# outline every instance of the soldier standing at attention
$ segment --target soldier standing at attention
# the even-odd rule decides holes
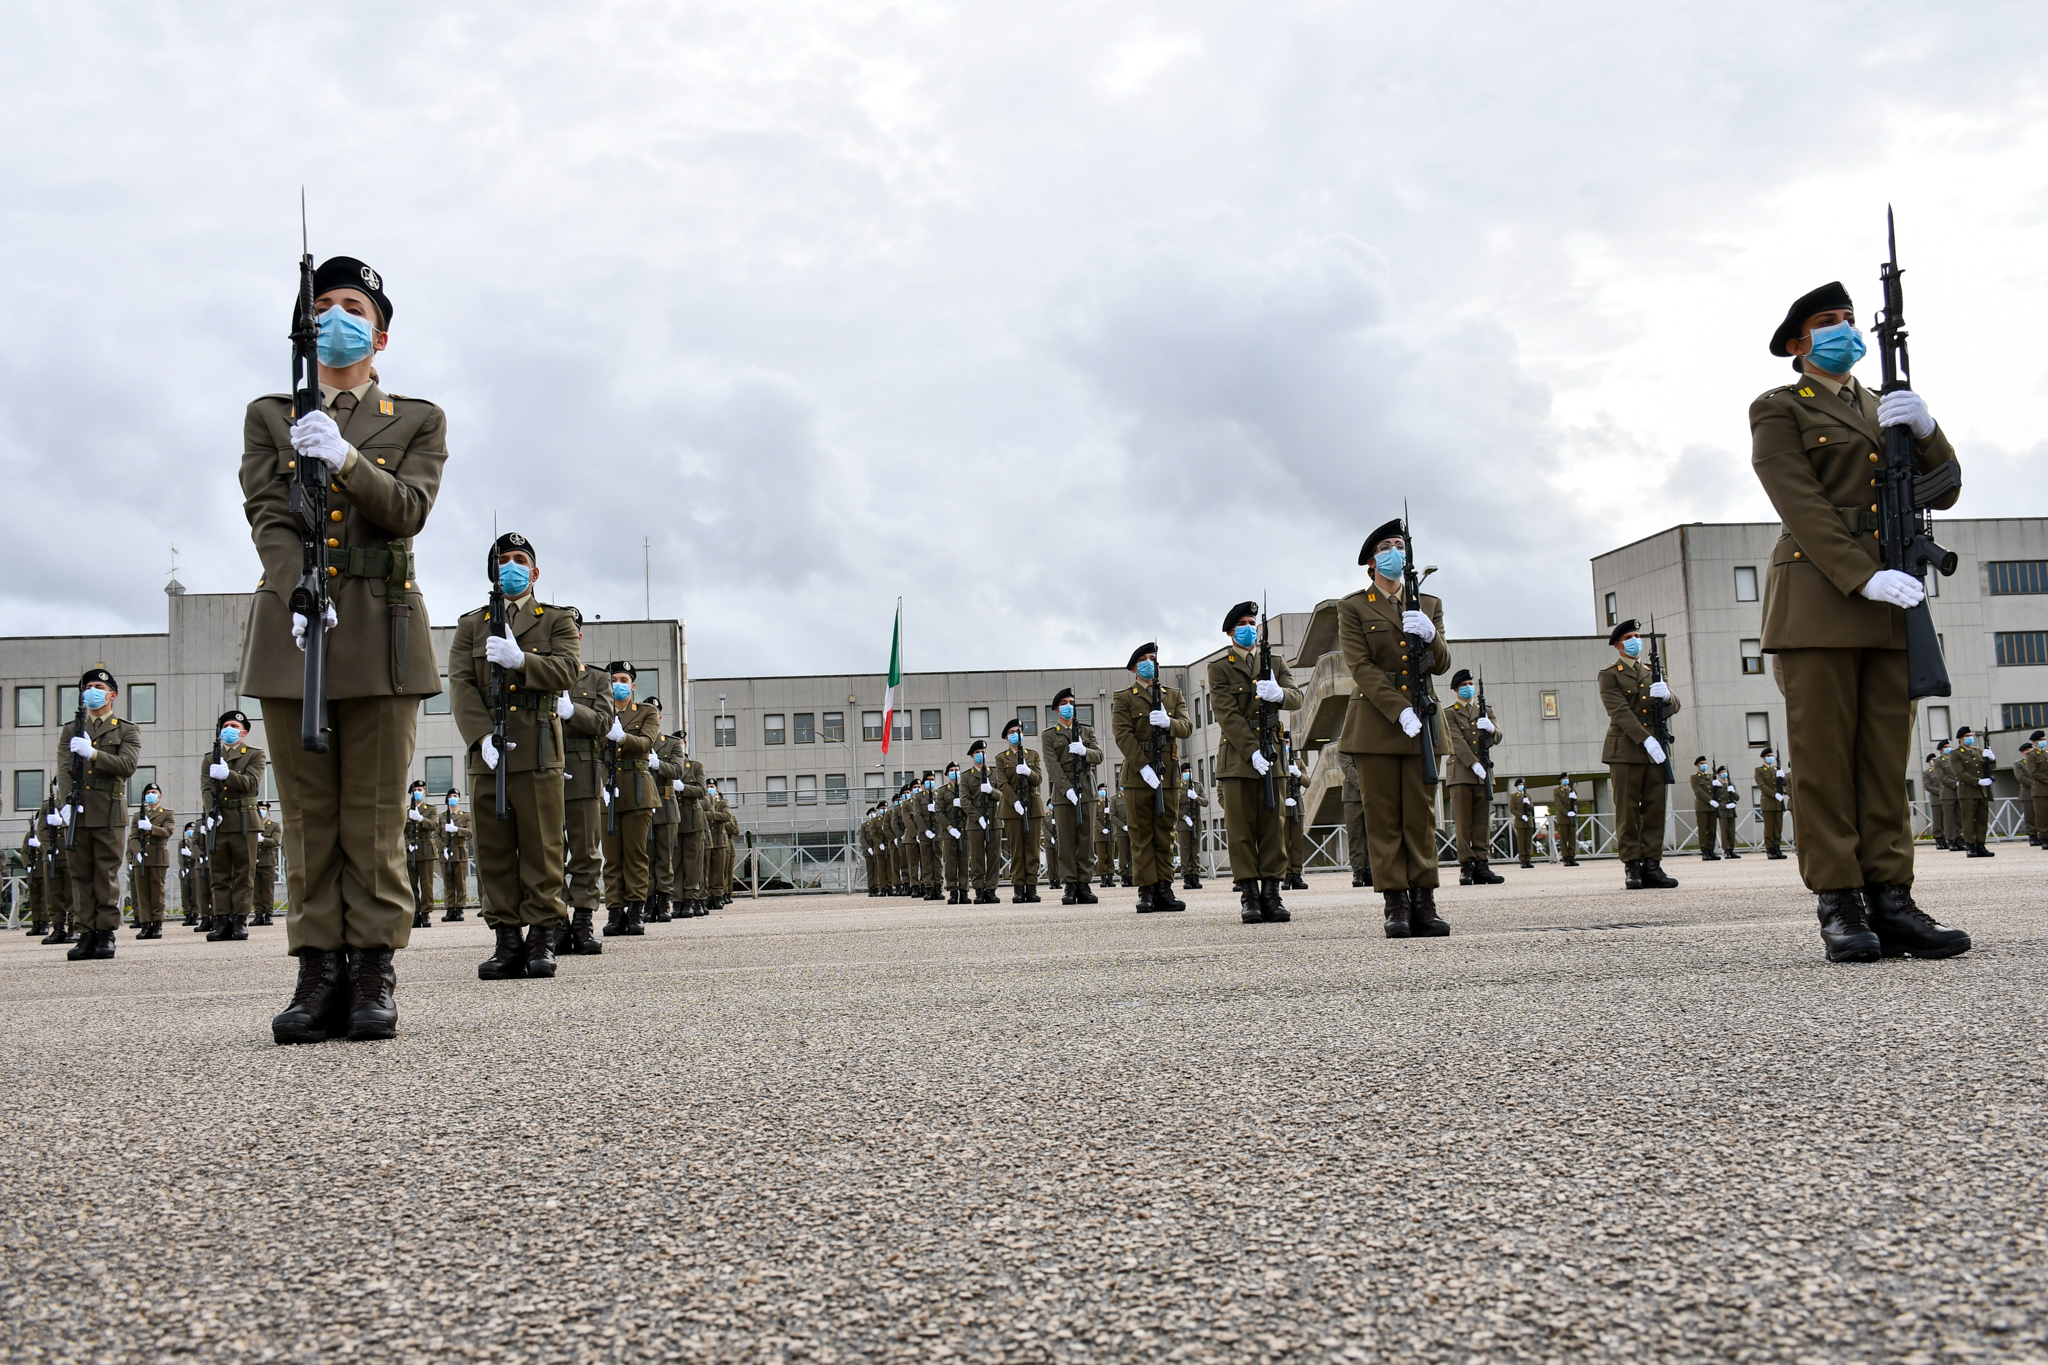
[[[404,839],[407,870],[413,897],[413,928],[429,927],[433,892],[433,862],[437,855],[430,819],[431,813],[425,802],[425,782],[416,779],[409,788]]]
[[[1726,765],[1719,765],[1714,774],[1714,782],[1719,794],[1716,814],[1720,827],[1720,844],[1728,860],[1739,860],[1741,856],[1737,850],[1736,823],[1739,810],[1737,790]]]
[[[1601,671],[1598,695],[1611,720],[1601,755],[1608,766],[1616,802],[1617,850],[1624,863],[1626,889],[1668,889],[1678,885],[1661,867],[1668,794],[1661,767],[1669,756],[1649,729],[1652,700],[1663,702],[1667,717],[1678,712],[1679,704],[1664,681],[1651,682],[1649,666],[1639,660],[1644,648],[1635,619],[1620,621],[1610,634],[1610,644],[1622,656],[1613,668]]]
[[[85,671],[78,686],[86,716],[82,730],[74,716],[58,732],[58,773],[65,782],[81,763],[83,777],[77,805],[65,806],[64,829],[52,833],[60,841],[69,836],[68,871],[73,900],[72,917],[79,942],[66,954],[69,960],[106,960],[115,956],[115,935],[121,924],[120,882],[129,822],[125,791],[140,758],[141,743],[139,727],[112,714],[119,685],[103,665]]]
[[[439,865],[442,882],[443,923],[462,921],[467,907],[467,886],[473,825],[469,813],[462,808],[459,791],[451,787],[444,796],[439,835],[441,854]]]
[[[680,793],[678,821],[680,865],[678,871],[686,914],[700,918],[709,912],[706,877],[709,842],[708,798],[709,786],[702,763],[689,755],[687,732],[679,735],[683,742],[685,757],[682,773],[684,785]]]
[[[1904,609],[1922,602],[1926,589],[1914,576],[1881,567],[1879,545],[1863,522],[1889,427],[1905,427],[1915,441],[1915,464],[1923,471],[1954,461],[1954,451],[1918,395],[1903,387],[1877,399],[1849,373],[1865,349],[1847,292],[1834,282],[1796,301],[1770,340],[1772,354],[1792,357],[1801,379],[1761,395],[1750,407],[1754,469],[1784,528],[1771,557],[1763,600],[1762,650],[1773,654],[1802,766],[1791,780],[1801,820],[1797,849],[1803,881],[1817,895],[1820,930],[1830,961],[1871,961],[1882,955],[1954,956],[1971,946],[1967,933],[1942,927],[1918,908],[1911,894],[1913,863],[1903,780],[1911,735]],[[1958,489],[1944,493],[1935,506],[1953,506]]]
[[[585,663],[565,696],[557,701],[557,714],[564,721],[566,852],[565,895],[572,914],[572,925],[557,935],[556,952],[599,956],[604,949],[593,924],[594,912],[602,906],[602,839],[607,798],[600,745],[614,718],[610,677],[601,667]],[[570,608],[578,628],[579,658],[583,624],[580,610]]]
[[[1966,725],[1955,732],[1959,747],[1950,760],[1950,767],[1958,786],[1958,804],[1963,847],[1970,858],[1997,856],[1986,846],[1989,824],[1990,791],[1995,753],[1984,747],[1982,738]],[[74,885],[77,879],[76,865],[74,861]]]
[[[656,773],[656,786],[660,801],[650,821],[650,893],[646,916],[650,922],[667,923],[672,921],[672,888],[675,883],[675,857],[677,849],[677,827],[680,816],[680,793],[685,761],[681,743],[676,734],[661,734],[650,761]],[[659,698],[649,698],[650,703],[660,710]]]
[[[1451,661],[1442,625],[1441,599],[1418,592],[1418,610],[1403,610],[1403,576],[1408,565],[1405,526],[1398,518],[1379,526],[1363,544],[1357,563],[1372,566],[1367,586],[1340,599],[1338,610],[1342,660],[1358,689],[1347,709],[1339,748],[1353,756],[1364,801],[1373,883],[1384,896],[1384,933],[1390,938],[1445,936],[1451,928],[1436,912],[1434,893],[1439,881],[1434,801],[1421,753],[1422,719],[1412,707],[1407,690],[1411,635],[1421,644],[1419,684],[1431,690],[1430,676],[1448,673]],[[1441,728],[1433,717],[1432,743],[1442,753]]]
[[[43,872],[42,842],[39,831],[43,827],[32,817],[20,847],[20,851],[28,892],[30,911],[30,923],[26,936],[40,938],[49,933],[49,920]]]
[[[257,805],[256,858],[254,868],[254,900],[251,926],[267,926],[272,924],[276,900],[276,872],[278,852],[281,845],[282,829],[272,817],[269,804],[266,800]]]
[[[1481,713],[1471,672],[1460,668],[1451,679],[1456,698],[1441,714],[1450,749],[1445,779],[1456,826],[1461,873],[1460,885],[1499,884],[1505,881],[1489,867],[1492,776],[1479,762],[1478,747],[1483,735],[1498,743],[1497,721],[1490,706]]]
[[[734,882],[736,846],[740,828],[737,818],[714,782],[707,784],[707,819],[711,829],[711,868],[708,895],[709,904],[703,913],[713,906],[721,908],[731,904]]]
[[[943,887],[942,853],[945,825],[938,796],[939,782],[935,772],[927,769],[922,776],[916,802],[920,831],[919,851],[920,869],[919,880],[927,900],[941,899]]]
[[[1094,876],[1090,801],[1092,770],[1103,761],[1093,728],[1078,721],[1073,689],[1062,687],[1052,700],[1058,719],[1044,730],[1040,740],[1053,816],[1052,830],[1056,878],[1064,888],[1062,904],[1095,904],[1098,900],[1090,886]]]
[[[940,843],[949,904],[964,904],[968,901],[964,871],[965,808],[961,788],[961,773],[957,762],[949,760],[938,794],[941,834]]]
[[[1576,785],[1567,773],[1562,773],[1552,792],[1554,837],[1560,852],[1562,866],[1573,867],[1578,865],[1576,856],[1577,844],[1578,798]]]
[[[969,747],[969,765],[963,772],[960,782],[964,841],[965,877],[973,892],[972,904],[993,904],[997,902],[996,887],[1002,811],[993,774],[989,772],[986,740],[977,739]]]
[[[1093,821],[1096,865],[1099,875],[1099,885],[1105,889],[1115,887],[1114,804],[1111,799],[1107,783],[1098,779]]]
[[[138,939],[161,939],[165,907],[166,882],[171,858],[168,850],[175,827],[175,814],[162,805],[160,788],[153,782],[146,785],[133,822],[130,847],[134,850],[131,879],[137,915]]]
[[[1011,853],[1012,903],[1037,903],[1040,898],[1037,891],[1039,864],[1039,829],[1045,812],[1039,796],[1042,776],[1030,763],[1030,756],[1022,744],[1021,723],[1014,718],[1005,722],[1001,734],[1005,747],[993,762],[1003,812],[1005,833]]]
[[[254,865],[261,822],[256,814],[266,763],[266,754],[245,741],[251,725],[241,710],[230,710],[219,717],[220,759],[207,762],[202,785],[209,817],[220,822],[208,832],[208,859],[214,927],[207,941],[237,941],[247,939],[246,925],[254,910]]]
[[[1260,674],[1258,644],[1258,603],[1247,601],[1234,605],[1220,626],[1232,645],[1208,665],[1207,682],[1212,708],[1223,736],[1213,769],[1224,811],[1233,887],[1240,895],[1242,923],[1287,922],[1290,918],[1279,893],[1288,858],[1281,800],[1286,778],[1277,747],[1270,753],[1261,746],[1260,708],[1263,703],[1283,711],[1299,709],[1304,696],[1276,651],[1270,673]],[[1267,805],[1265,778],[1270,774],[1276,791],[1270,810]]]
[[[1783,860],[1785,856],[1781,851],[1783,814],[1787,804],[1780,791],[1780,785],[1788,775],[1788,770],[1778,766],[1774,749],[1766,748],[1761,755],[1761,760],[1752,777],[1760,791],[1760,811],[1767,859]]]
[[[1948,851],[1965,851],[1961,825],[1960,806],[1961,785],[1955,764],[1957,756],[1954,744],[1949,738],[1944,738],[1937,743],[1935,766],[1939,779],[1939,800],[1937,804],[1946,834]]]
[[[1283,880],[1283,889],[1308,890],[1302,875],[1309,853],[1309,844],[1304,806],[1309,759],[1293,747],[1290,730],[1281,730],[1282,752],[1286,774],[1284,806],[1288,856],[1287,874]]]
[[[563,898],[566,813],[562,712],[567,690],[581,677],[580,636],[572,610],[539,602],[533,586],[539,575],[536,547],[518,532],[507,532],[492,542],[485,571],[504,598],[504,629],[493,635],[488,605],[460,617],[449,650],[451,711],[468,749],[467,771],[472,791],[488,793],[489,807],[474,824],[483,917],[495,934],[495,952],[477,968],[480,980],[549,979],[556,973],[555,942],[570,917]],[[501,670],[509,751],[501,752],[494,739],[493,670]],[[498,819],[496,796],[497,770],[505,770],[507,817]]]
[[[2034,747],[2032,758],[2032,776],[2034,787],[2032,810],[2034,841],[2038,846],[2048,846],[2048,750],[2043,747],[2044,737],[2048,737],[2048,731],[2036,730],[2029,738]]]
[[[1524,869],[1532,869],[1536,833],[1534,805],[1527,796],[1524,780],[1517,777],[1513,782],[1508,798],[1508,810],[1519,866]]]
[[[2019,746],[2018,757],[2012,770],[2020,788],[2019,804],[2030,846],[2037,846],[2038,840],[2034,817],[2035,782],[2033,772],[2036,749],[2034,742],[2026,741]]]
[[[202,920],[202,907],[198,887],[201,883],[195,859],[195,822],[187,821],[178,840],[179,878],[183,926],[197,930]]]
[[[1200,783],[1196,781],[1191,763],[1184,759],[1179,768],[1180,805],[1177,832],[1183,890],[1201,890],[1199,850],[1200,823],[1205,820],[1209,800]]]
[[[59,784],[67,778],[60,768],[60,776],[52,781],[50,793],[38,809],[31,826],[36,836],[41,856],[42,878],[52,931],[42,939],[43,944],[58,945],[74,942],[74,905],[68,853],[64,836],[65,811],[58,795]]]
[[[247,410],[240,478],[246,513],[264,572],[251,605],[239,675],[242,693],[260,698],[267,723],[287,738],[273,759],[282,806],[288,884],[287,944],[300,969],[291,1004],[272,1021],[277,1043],[390,1038],[397,1029],[395,952],[409,941],[404,868],[404,809],[387,798],[411,768],[421,699],[439,693],[440,677],[428,614],[413,571],[412,541],[424,528],[437,496],[447,455],[445,417],[437,405],[382,391],[373,365],[386,343],[393,310],[378,273],[357,259],[334,256],[317,268],[313,282],[318,319],[320,407],[294,422],[288,393],[257,398]],[[302,546],[289,495],[300,460],[317,461],[328,485],[331,608],[325,643],[328,748],[312,753],[301,745],[305,621],[295,620],[288,601],[301,573]]]
[[[1115,873],[1109,880],[1111,884],[1134,885],[1132,858],[1132,845],[1127,802],[1121,788],[1107,795],[1108,824],[1111,838],[1111,850]],[[1107,794],[1108,790],[1106,783],[1101,789]]]
[[[1695,802],[1695,823],[1702,861],[1718,861],[1721,857],[1715,850],[1716,831],[1718,826],[1722,794],[1719,778],[1710,772],[1709,762],[1705,754],[1696,758],[1694,771],[1690,780]]]
[[[627,661],[612,661],[608,666],[615,715],[604,740],[615,746],[618,790],[613,802],[617,819],[609,817],[603,839],[607,917],[603,935],[644,935],[643,906],[649,892],[648,831],[658,802],[656,771],[648,766],[662,737],[660,709],[632,698],[638,669]]]
[[[1138,894],[1138,913],[1182,911],[1186,904],[1174,896],[1172,886],[1175,830],[1178,826],[1180,791],[1177,781],[1179,746],[1193,731],[1183,691],[1158,681],[1157,643],[1147,641],[1127,659],[1127,669],[1135,675],[1133,687],[1118,690],[1111,702],[1112,735],[1122,757],[1119,794]],[[1152,702],[1156,685],[1158,702]]]

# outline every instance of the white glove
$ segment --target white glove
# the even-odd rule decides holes
[[[568,693],[563,693],[558,696],[556,707],[556,712],[559,719],[568,720],[572,718],[574,710],[574,704]]]
[[[1994,752],[1987,748],[1983,751],[1983,756],[1986,761],[1995,761],[1996,757]]]
[[[928,802],[927,809],[929,813],[936,813],[936,806],[935,802]]]
[[[1668,684],[1661,680],[1652,683],[1649,689],[1649,696],[1654,699],[1662,701],[1669,701],[1671,696]]]
[[[1025,815],[1025,807],[1021,801],[1013,801],[1013,806],[1017,815],[1021,816]]]
[[[443,824],[445,833],[453,834],[457,831],[457,827],[453,822]]]
[[[292,615],[292,632],[295,643],[302,652],[305,647],[304,639],[308,621],[303,614],[295,612]],[[334,606],[330,600],[325,611],[325,625],[331,629],[337,624],[337,617]]]
[[[1296,804],[1295,798],[1289,797],[1284,800],[1285,807],[1294,807]]]
[[[151,831],[153,827],[150,821],[145,817],[139,817],[137,823],[137,828],[142,831],[146,832]]]
[[[29,847],[34,848],[40,848],[40,840],[33,835],[31,835],[28,841]]]
[[[1978,780],[1980,786],[1989,786],[1993,785],[1993,780],[1990,778],[1982,778]]]
[[[1483,781],[1487,779],[1487,774],[1483,766],[1478,764],[1473,764],[1472,769],[1474,776]]]
[[[677,792],[681,792],[685,785],[682,779],[672,779],[672,789]]]
[[[77,756],[90,759],[93,754],[93,747],[89,739],[81,735],[71,737],[68,745],[70,752]]]
[[[988,822],[986,817],[978,817],[977,816],[980,828],[984,831],[988,829]]]
[[[202,824],[202,828],[209,831],[215,827],[216,821],[211,817],[207,817]]]
[[[1301,771],[1297,765],[1290,762],[1288,766],[1288,771],[1291,777],[1300,778],[1302,775]]]
[[[1019,764],[1016,769],[1016,775],[1027,778],[1031,776],[1031,769],[1026,764]]]
[[[1933,433],[1936,423],[1921,396],[1909,389],[1901,389],[1881,396],[1879,403],[1879,420],[1881,426],[1907,425],[1917,440],[1925,440]]]
[[[1085,756],[1087,752],[1087,747],[1085,743],[1077,740],[1068,745],[1068,753],[1078,756]]]
[[[1170,715],[1164,708],[1152,710],[1149,717],[1152,725],[1157,728],[1170,728],[1172,723]]]
[[[949,836],[956,839],[960,837],[960,831],[955,827],[949,825],[948,830]]]
[[[955,797],[951,801],[951,806],[956,809],[962,806],[961,798]]]
[[[995,789],[993,785],[987,782],[980,783],[980,791],[984,794],[992,794]]]
[[[1255,688],[1258,697],[1264,702],[1277,704],[1284,700],[1284,691],[1275,681],[1269,678],[1261,678],[1256,681]]]
[[[605,738],[612,742],[619,742],[624,739],[625,733],[621,722],[615,717],[613,724],[607,732]]]
[[[226,780],[230,775],[230,768],[223,762],[216,762],[209,765],[208,772],[209,777],[216,780]]]
[[[1665,761],[1665,754],[1661,745],[1654,736],[1649,736],[1642,743],[1653,762],[1660,764]]]
[[[1422,723],[1412,707],[1403,709],[1398,718],[1398,722],[1406,736],[1412,738],[1418,736],[1422,728]]]
[[[510,670],[522,669],[525,655],[513,639],[511,627],[506,624],[503,637],[489,637],[486,643],[486,655],[489,662]]]
[[[192,855],[192,850],[188,848],[184,848],[180,850],[181,856],[189,859]]]
[[[1903,608],[1911,608],[1921,603],[1926,596],[1923,584],[1911,575],[1898,570],[1880,569],[1859,589],[1860,594],[1870,600],[1888,603]]]
[[[1494,733],[1496,728],[1489,718],[1482,715],[1476,722],[1477,728],[1486,733]]]
[[[1067,799],[1070,805],[1079,805],[1078,798],[1075,791],[1069,787],[1065,793]]]
[[[1129,832],[1129,828],[1127,824],[1120,827],[1123,832]]]
[[[1141,768],[1140,775],[1149,786],[1155,789],[1160,787],[1160,780],[1150,765],[1146,765]]]
[[[1183,816],[1184,824],[1185,824],[1192,828],[1194,823],[1191,817]]]
[[[936,835],[935,831],[927,830],[924,835],[929,839],[935,839]]]
[[[290,440],[296,452],[302,457],[316,460],[327,466],[329,477],[338,472],[345,462],[350,449],[332,418],[325,412],[316,409],[297,420],[290,429]]]
[[[1272,765],[1259,750],[1254,750],[1250,755],[1250,761],[1256,772],[1262,777],[1267,774]]]
[[[52,827],[60,827],[64,823],[63,818],[60,812],[60,809],[53,809],[51,813],[46,817],[46,823]]]
[[[1710,809],[1718,809],[1719,805],[1719,802],[1709,801]]]
[[[1419,611],[1403,611],[1402,616],[1403,632],[1419,637],[1424,643],[1433,642],[1436,633],[1433,621],[1426,613]]]
[[[417,808],[407,811],[407,816],[410,821],[417,822],[423,818]],[[488,749],[486,752],[488,761],[492,767],[495,767],[495,749]],[[487,735],[482,743],[489,745],[489,739]]]
[[[658,772],[660,768],[660,761],[657,754],[650,752],[647,760],[650,772]]]
[[[1779,768],[1778,775],[1782,777],[1789,777],[1789,766]]]

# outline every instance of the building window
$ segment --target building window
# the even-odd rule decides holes
[[[714,747],[736,747],[736,718],[730,715],[716,715],[714,719]]]
[[[2048,560],[2028,561],[1986,561],[1988,591],[1989,595],[2032,595],[2048,593]]]
[[[1058,712],[1058,708],[1052,705],[1046,705],[1044,711],[1046,728],[1050,729],[1060,724],[1061,718]]]
[[[970,708],[968,712],[968,736],[970,740],[979,738],[984,739],[990,737],[990,713],[987,707],[981,708]]]
[[[845,804],[848,800],[847,774],[827,774],[825,778],[826,800],[828,804]]]
[[[451,698],[446,678],[441,678],[441,689],[437,695],[430,696],[424,700],[423,713],[430,715],[448,715],[451,710]]]
[[[454,786],[454,760],[452,756],[430,756],[424,760],[424,778],[429,796],[438,799]]]
[[[140,806],[145,788],[155,783],[157,779],[157,767],[153,766],[138,766],[128,781],[128,803],[132,806]]]
[[[1740,602],[1753,602],[1758,600],[1758,589],[1757,572],[1755,566],[1738,566],[1734,570],[1736,600]]]
[[[799,775],[796,779],[796,804],[801,805],[815,805],[817,801],[817,779],[815,775]]]
[[[660,673],[658,669],[645,668],[638,670],[636,677],[637,697],[642,702],[661,698]]]
[[[782,776],[773,776],[765,779],[766,802],[771,806],[782,806],[788,804],[788,779]]]
[[[872,800],[877,800],[883,797],[886,779],[886,773],[879,771],[865,773],[864,784],[867,797]]]
[[[2003,705],[2001,729],[2030,731],[2036,729],[2048,728],[2048,702],[2040,703],[2011,703]]]
[[[894,788],[900,790],[907,782],[911,782],[916,778],[916,774],[912,772],[896,771],[894,775]]]
[[[14,804],[17,811],[36,811],[40,807],[44,794],[44,773],[40,770],[16,770],[14,774]]]
[[[75,719],[75,713],[80,703],[80,689],[74,685],[63,685],[58,688],[57,697],[57,718],[60,725]]]
[[[40,686],[25,686],[15,688],[15,715],[14,724],[18,727],[41,727],[44,723],[44,688]],[[40,806],[40,796],[35,804]]]
[[[1611,628],[1617,623],[1618,617],[1617,596],[1611,592],[1604,595],[1604,609],[1607,626]]]
[[[892,723],[893,734],[892,742],[903,742],[912,739],[911,729],[913,722],[911,713],[907,710],[894,712]]]
[[[1950,737],[1950,707],[1929,705],[1926,712],[1928,729],[1931,738],[1937,740]]]
[[[785,743],[785,715],[777,713],[764,716],[764,745],[781,745]]]
[[[1076,723],[1080,724],[1093,725],[1094,721],[1094,710],[1092,704],[1077,704],[1075,708]]]
[[[126,692],[130,722],[138,724],[152,724],[156,722],[156,685],[152,683],[138,683],[130,686]]]
[[[883,728],[883,713],[879,711],[863,711],[862,716],[862,739],[866,742],[876,742],[881,740]]]
[[[2025,632],[1996,632],[1995,637],[1995,663],[2001,666],[2041,665],[2048,662],[2048,631],[2029,631]]]
[[[1550,720],[1559,719],[1558,706],[1558,693],[1554,691],[1545,691],[1540,694],[1541,700],[1541,715],[1543,719]]]
[[[919,714],[920,737],[925,740],[938,740],[942,738],[941,714],[940,709],[922,709]]]
[[[800,744],[810,744],[815,742],[815,713],[794,713],[794,742]]]
[[[1740,641],[1741,670],[1744,675],[1761,675],[1764,671],[1764,662],[1760,646],[1760,639],[1744,639]]]
[[[845,739],[844,712],[828,712],[823,715],[822,740],[828,743],[843,743]]]
[[[1770,743],[1770,720],[1767,712],[1746,713],[1747,740],[1750,747],[1757,748],[1767,747]]]
[[[1020,724],[1021,734],[1025,736],[1035,736],[1037,732],[1037,712],[1035,707],[1026,706],[1018,709],[1017,718]]]
[[[252,722],[263,720],[263,712],[262,705],[259,699],[242,695],[239,699],[238,707]]]

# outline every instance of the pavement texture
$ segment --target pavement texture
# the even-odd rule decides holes
[[[397,1041],[275,1048],[266,1025],[291,990],[280,926],[222,945],[173,926],[160,944],[122,939],[114,963],[72,963],[16,933],[0,945],[0,1074],[8,1100],[0,1165],[0,1355],[7,1360],[1002,1360],[2048,1361],[2044,1074],[2048,1069],[2048,853],[2008,843],[1994,862],[1923,854],[1919,899],[1977,939],[1960,960],[1828,966],[1792,862],[1671,860],[1677,891],[1625,893],[1617,863],[1505,871],[1507,886],[1442,891],[1450,939],[1385,941],[1375,898],[1327,875],[1290,897],[1291,925],[1241,926],[1227,887],[1190,895],[1185,915],[1135,916],[1132,891],[1102,891],[1102,905],[963,907],[860,898],[764,899],[609,945],[549,982],[479,983],[488,932],[477,923],[421,930],[401,958]]]

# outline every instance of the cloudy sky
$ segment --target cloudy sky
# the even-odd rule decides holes
[[[1590,630],[1589,556],[1679,521],[1768,517],[1747,467],[1747,402],[1788,373],[1763,348],[1791,296],[1838,276],[1870,308],[1887,200],[1899,208],[1918,384],[1963,454],[1963,516],[2048,512],[2048,352],[2038,337],[2048,284],[2048,11],[2038,5],[1423,5],[1125,0],[1120,4],[718,3],[277,6],[231,3],[15,6],[0,60],[1,147],[0,450],[6,482],[0,634],[161,629],[170,546],[191,591],[245,590],[257,576],[236,480],[242,405],[284,385],[303,182],[316,255],[357,254],[383,271],[396,308],[385,384],[447,408],[452,460],[420,553],[430,609],[445,622],[482,599],[476,558],[496,521],[538,541],[546,596],[612,617],[643,614],[643,538],[652,548],[654,613],[685,617],[698,675],[882,668],[899,593],[912,668],[1115,663],[1147,636],[1186,659],[1210,648],[1224,607],[1261,591],[1290,609],[1355,587],[1358,539],[1408,499],[1454,635]]]

